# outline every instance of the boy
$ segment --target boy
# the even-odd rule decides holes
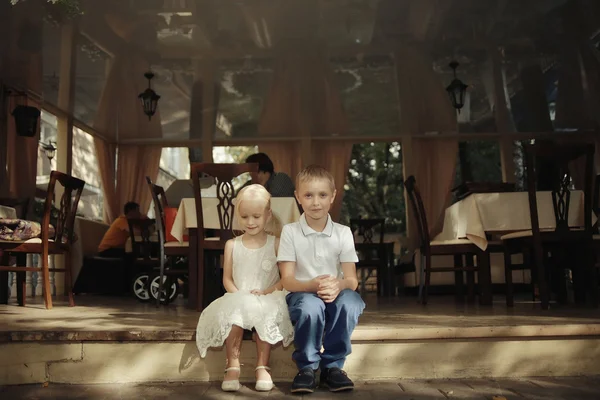
[[[347,355],[351,353],[351,334],[365,305],[355,290],[358,284],[355,264],[358,260],[354,246],[354,240],[350,228],[333,222],[328,213],[336,194],[333,176],[324,168],[317,166],[309,166],[299,173],[296,180],[295,197],[305,210],[298,222],[284,226],[281,236],[278,257],[283,287],[290,292],[286,298],[291,319],[295,327],[295,349],[293,356],[299,371],[293,381],[291,392],[296,393],[311,393],[316,389],[315,371],[320,368],[320,383],[331,391],[352,390],[355,386],[342,369]],[[322,345],[325,351],[320,352]]]

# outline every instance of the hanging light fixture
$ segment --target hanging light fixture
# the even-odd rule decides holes
[[[140,93],[138,97],[141,101],[143,109],[144,114],[147,115],[149,120],[151,120],[151,117],[155,114],[157,106],[158,101],[160,98],[152,88],[151,85],[151,81],[154,76],[153,72],[146,72],[144,75],[147,80],[148,78],[148,88],[144,92]]]
[[[40,142],[40,144],[46,155],[50,163],[54,157],[56,153],[56,147],[54,146],[52,141],[50,141],[47,143]]]
[[[461,109],[464,106],[466,89],[469,87],[456,77],[456,70],[459,65],[458,61],[452,61],[449,65],[453,70],[454,78],[450,84],[446,88],[453,106],[457,110],[459,114]]]

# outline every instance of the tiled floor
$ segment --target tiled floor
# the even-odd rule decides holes
[[[534,378],[518,380],[437,380],[425,381],[401,380],[394,382],[359,382],[353,392],[333,394],[321,388],[311,395],[296,396],[289,393],[290,383],[281,383],[272,391],[268,393],[255,392],[250,382],[237,393],[225,393],[221,391],[219,383],[192,384],[122,385],[88,385],[84,386],[51,384],[46,387],[39,385],[0,387],[0,398],[5,399],[127,399],[208,399],[221,400],[239,398],[250,399],[254,398],[285,399],[328,399],[332,398],[349,399],[384,399],[414,400],[437,399],[521,400],[525,399],[538,400],[596,400],[600,398],[600,378]]]

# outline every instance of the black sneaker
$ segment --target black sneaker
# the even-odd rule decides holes
[[[311,367],[306,367],[298,372],[293,381],[291,389],[291,393],[313,393],[317,386],[315,378],[315,372]]]
[[[333,367],[335,368],[324,369],[321,371],[320,380],[320,384],[328,388],[332,392],[348,391],[354,389],[354,384],[351,379],[347,376],[346,372],[339,368]]]

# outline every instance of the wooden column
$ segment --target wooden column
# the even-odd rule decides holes
[[[7,138],[8,134],[8,118],[9,118],[7,101],[8,95],[5,88],[0,80],[0,196],[4,197],[8,196],[9,188],[8,176],[6,172],[7,168],[7,161],[8,142]]]
[[[494,109],[494,113],[497,130],[500,134],[500,150],[502,174],[503,182],[515,182],[515,167],[513,157],[515,150],[514,141],[506,134],[514,130],[511,116],[506,97],[506,86],[502,62],[503,57],[496,46],[489,46],[488,51],[492,69],[492,89]]]
[[[214,82],[216,69],[214,60],[209,59],[195,60],[194,71],[194,81],[191,93],[190,120],[190,139],[201,139],[201,148],[190,148],[190,162],[213,162],[212,151],[212,145],[215,129],[216,90]]]
[[[530,132],[549,132],[553,131],[553,127],[548,107],[548,103],[546,97],[543,73],[539,63],[535,62],[523,67],[520,74],[520,78],[523,88],[523,93],[525,100],[525,114],[523,122],[519,126],[519,131]]]
[[[66,112],[66,116],[57,116],[57,141],[56,145],[57,149],[56,155],[57,159],[57,170],[67,174],[72,175],[73,141],[73,117],[75,98],[75,93],[77,62],[77,46],[78,28],[74,22],[71,21],[61,26],[60,68],[58,98],[58,107]],[[57,293],[62,293],[67,296],[68,291],[63,277],[55,281]],[[50,256],[49,262],[58,264],[62,266],[67,264],[64,258],[71,254],[63,255]],[[64,189],[61,185],[57,185],[55,192],[55,201],[59,201],[62,196]]]
[[[8,159],[7,160],[8,142],[7,138],[8,134],[8,119],[10,116],[8,112],[8,94],[4,85],[7,83],[6,79],[7,69],[6,65],[8,62],[11,31],[11,18],[15,18],[8,2],[0,2],[0,196],[7,196],[9,191],[9,186],[8,177],[6,172]]]
[[[414,164],[412,138],[409,125],[403,122],[402,113],[403,108],[408,109],[407,105],[403,105],[403,96],[400,95],[401,87],[401,80],[404,76],[402,71],[399,70],[398,62],[402,59],[402,55],[398,53],[394,53],[394,78],[396,87],[398,103],[398,114],[401,138],[401,145],[403,169],[403,179],[405,180],[411,175],[415,175],[415,168]],[[412,210],[409,201],[407,192],[404,190],[406,233],[409,243],[414,243],[411,239],[418,232],[413,228]]]
[[[61,31],[60,70],[60,75],[58,97],[58,107],[66,112],[68,116],[57,116],[57,169],[62,172],[72,175],[72,156],[73,134],[73,116],[75,97],[75,86],[76,74],[77,52],[76,46],[78,30],[76,26],[72,21],[62,26]]]

